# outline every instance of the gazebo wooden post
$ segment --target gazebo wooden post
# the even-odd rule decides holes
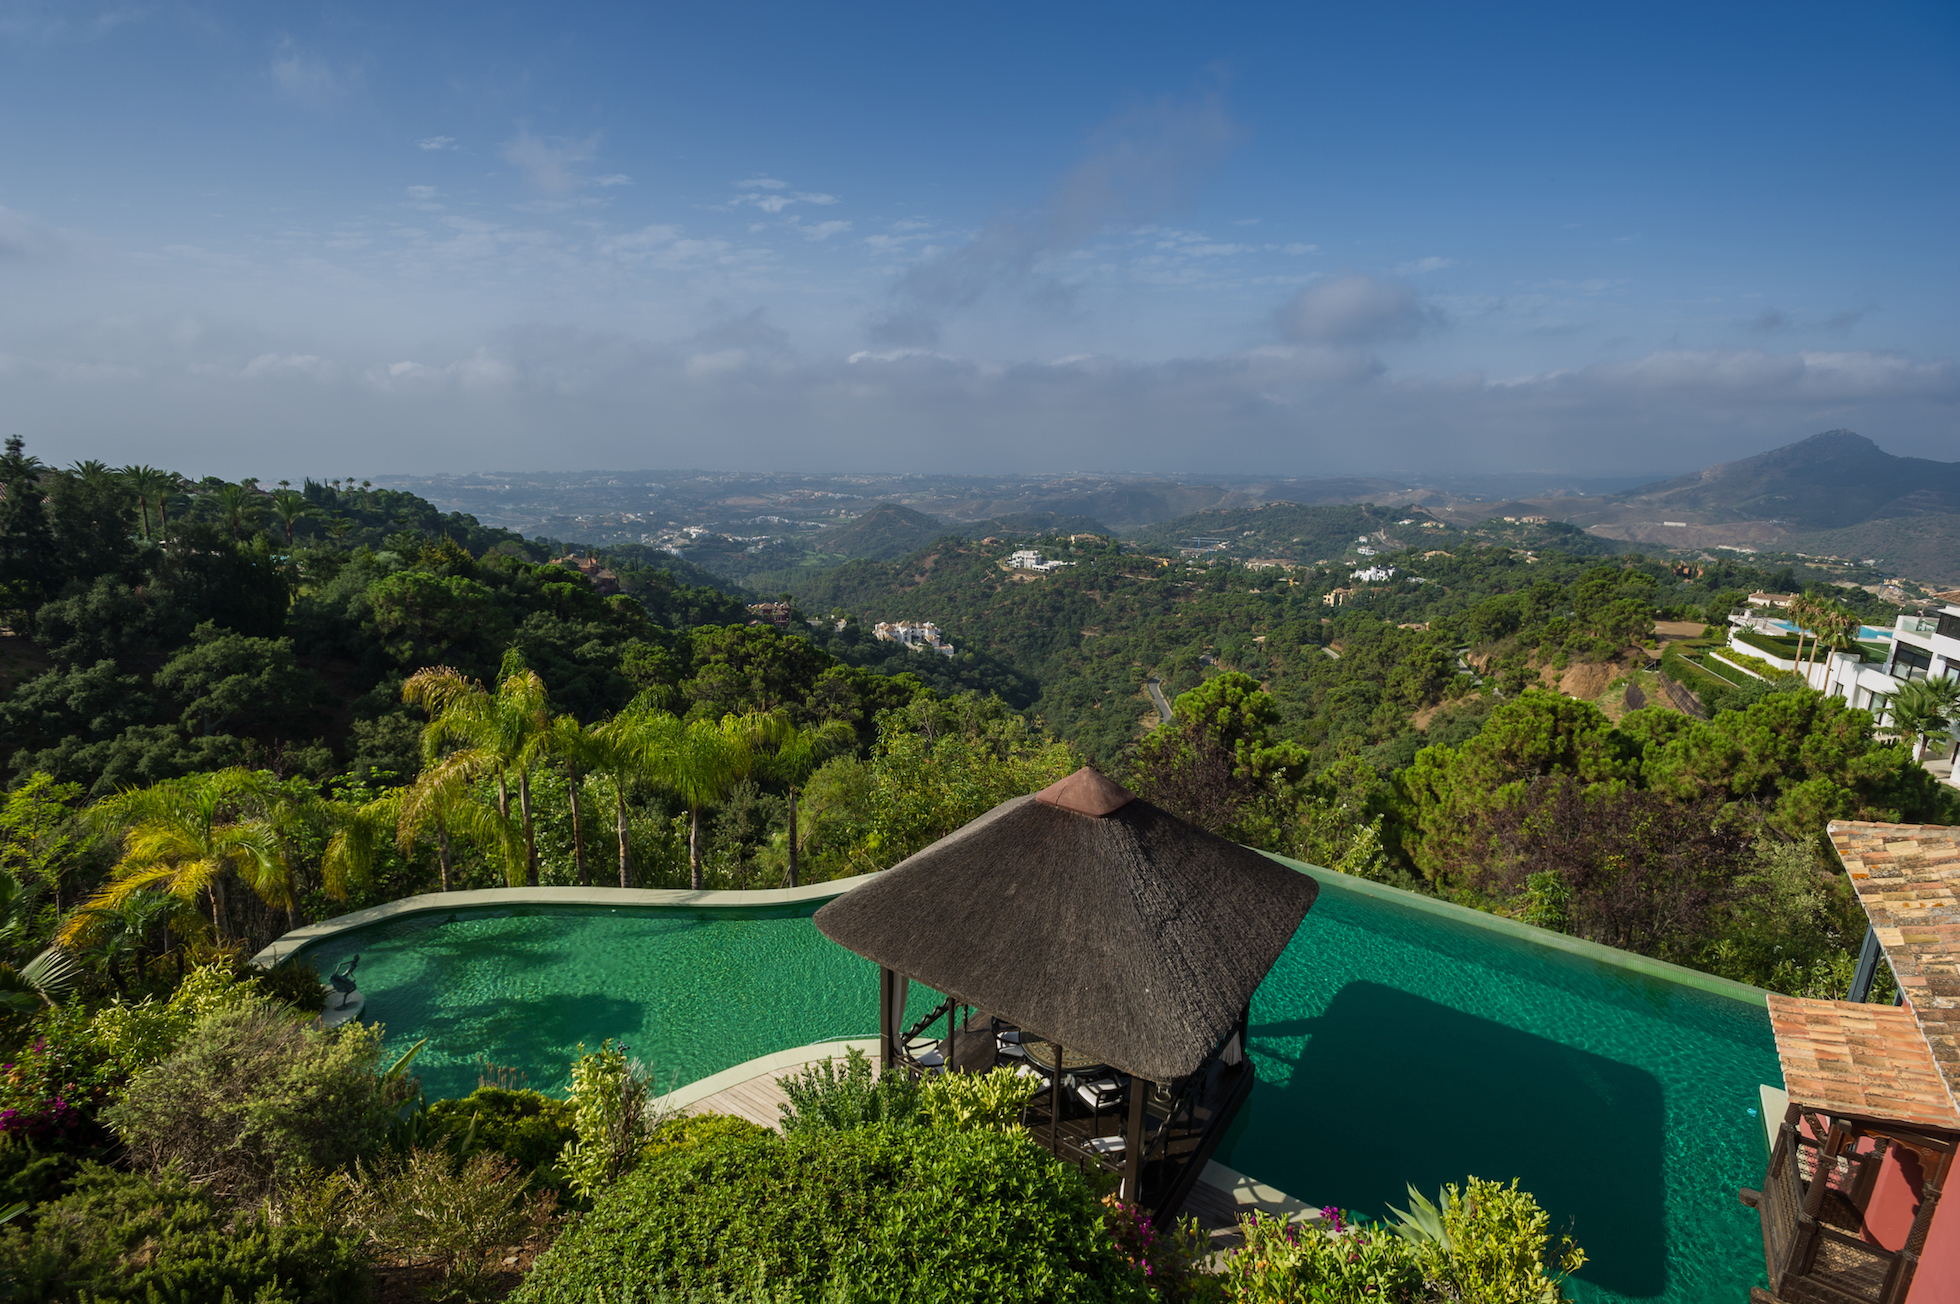
[[[879,1076],[889,1071],[894,1062],[892,1042],[892,1028],[894,987],[893,972],[890,968],[881,966],[880,971],[879,1050]]]
[[[1145,1100],[1152,1084],[1139,1077],[1133,1077],[1131,1082],[1129,1116],[1125,1134],[1125,1164],[1122,1193],[1122,1198],[1133,1204],[1141,1203],[1141,1174],[1143,1163]]]
[[[1060,1159],[1058,1136],[1059,1116],[1061,1106],[1062,1070],[1065,1054],[1064,1049],[1058,1041],[1055,1045],[1054,1065],[1049,1088],[1051,1116],[1050,1141],[1050,1152]]]

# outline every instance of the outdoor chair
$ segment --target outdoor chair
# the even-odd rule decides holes
[[[1079,1083],[1075,1088],[1076,1094],[1091,1110],[1093,1114],[1099,1115],[1107,1108],[1120,1104],[1127,1098],[1130,1081],[1127,1077],[1112,1076]]]

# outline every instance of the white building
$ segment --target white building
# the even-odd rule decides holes
[[[1808,664],[1774,655],[1738,637],[1745,628],[1781,633],[1784,629],[1771,629],[1763,618],[1744,611],[1732,614],[1728,644],[1738,652],[1762,659],[1780,670],[1801,675],[1818,691],[1845,699],[1851,707],[1871,711],[1880,726],[1889,726],[1887,705],[1902,683],[1915,679],[1960,677],[1960,605],[1950,605],[1933,616],[1900,615],[1891,631],[1872,631],[1866,642],[1889,641],[1889,650],[1883,664],[1866,663],[1858,652],[1829,650]],[[1928,754],[1928,763],[1941,761],[1939,754]],[[1955,744],[1950,744],[1946,759],[1951,760]],[[1948,773],[1948,783],[1958,777]]]
[[[940,630],[934,622],[879,622],[874,628],[874,636],[879,640],[896,642],[913,650],[929,649],[947,656],[954,656],[955,648],[949,643],[944,641]]]
[[[1046,559],[1039,551],[1031,549],[1022,549],[1011,554],[1007,560],[1012,568],[1033,570],[1046,572],[1073,564],[1065,562]]]
[[[1382,583],[1393,579],[1397,573],[1395,566],[1377,565],[1351,572],[1351,579],[1369,583]]]

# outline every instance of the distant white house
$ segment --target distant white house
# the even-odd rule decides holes
[[[954,656],[955,648],[949,643],[944,641],[939,627],[934,622],[879,622],[874,628],[874,637],[880,640],[896,642],[913,650],[929,649],[947,656]]]
[[[1351,579],[1369,583],[1382,583],[1393,579],[1397,573],[1396,567],[1387,565],[1377,565],[1351,572]]]
[[[1357,554],[1364,557],[1371,557],[1378,554],[1378,550],[1370,546],[1363,545],[1356,548]]]
[[[1046,559],[1039,551],[1031,549],[1022,549],[1011,554],[1007,560],[1012,568],[1048,572],[1074,563]]]

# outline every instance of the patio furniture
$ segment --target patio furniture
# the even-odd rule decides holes
[[[914,980],[947,997],[946,1011],[968,1006],[994,1021],[992,1055],[946,1055],[961,1068],[1013,1060],[1052,1079],[1045,1106],[1029,1114],[1036,1135],[1054,1154],[1117,1171],[1125,1197],[1161,1215],[1176,1212],[1253,1086],[1254,1066],[1241,1055],[1252,994],[1290,942],[1319,892],[1313,877],[1191,825],[1086,767],[1041,791],[1002,804],[816,912],[820,932],[880,966],[881,1068],[917,1071],[900,1016]],[[1123,1105],[1121,1165],[1088,1144],[1112,1104]],[[1083,1082],[1131,1081],[1114,1099],[1104,1087],[1082,1096]],[[1146,1112],[1145,1101],[1161,1086],[1166,1107]]]

